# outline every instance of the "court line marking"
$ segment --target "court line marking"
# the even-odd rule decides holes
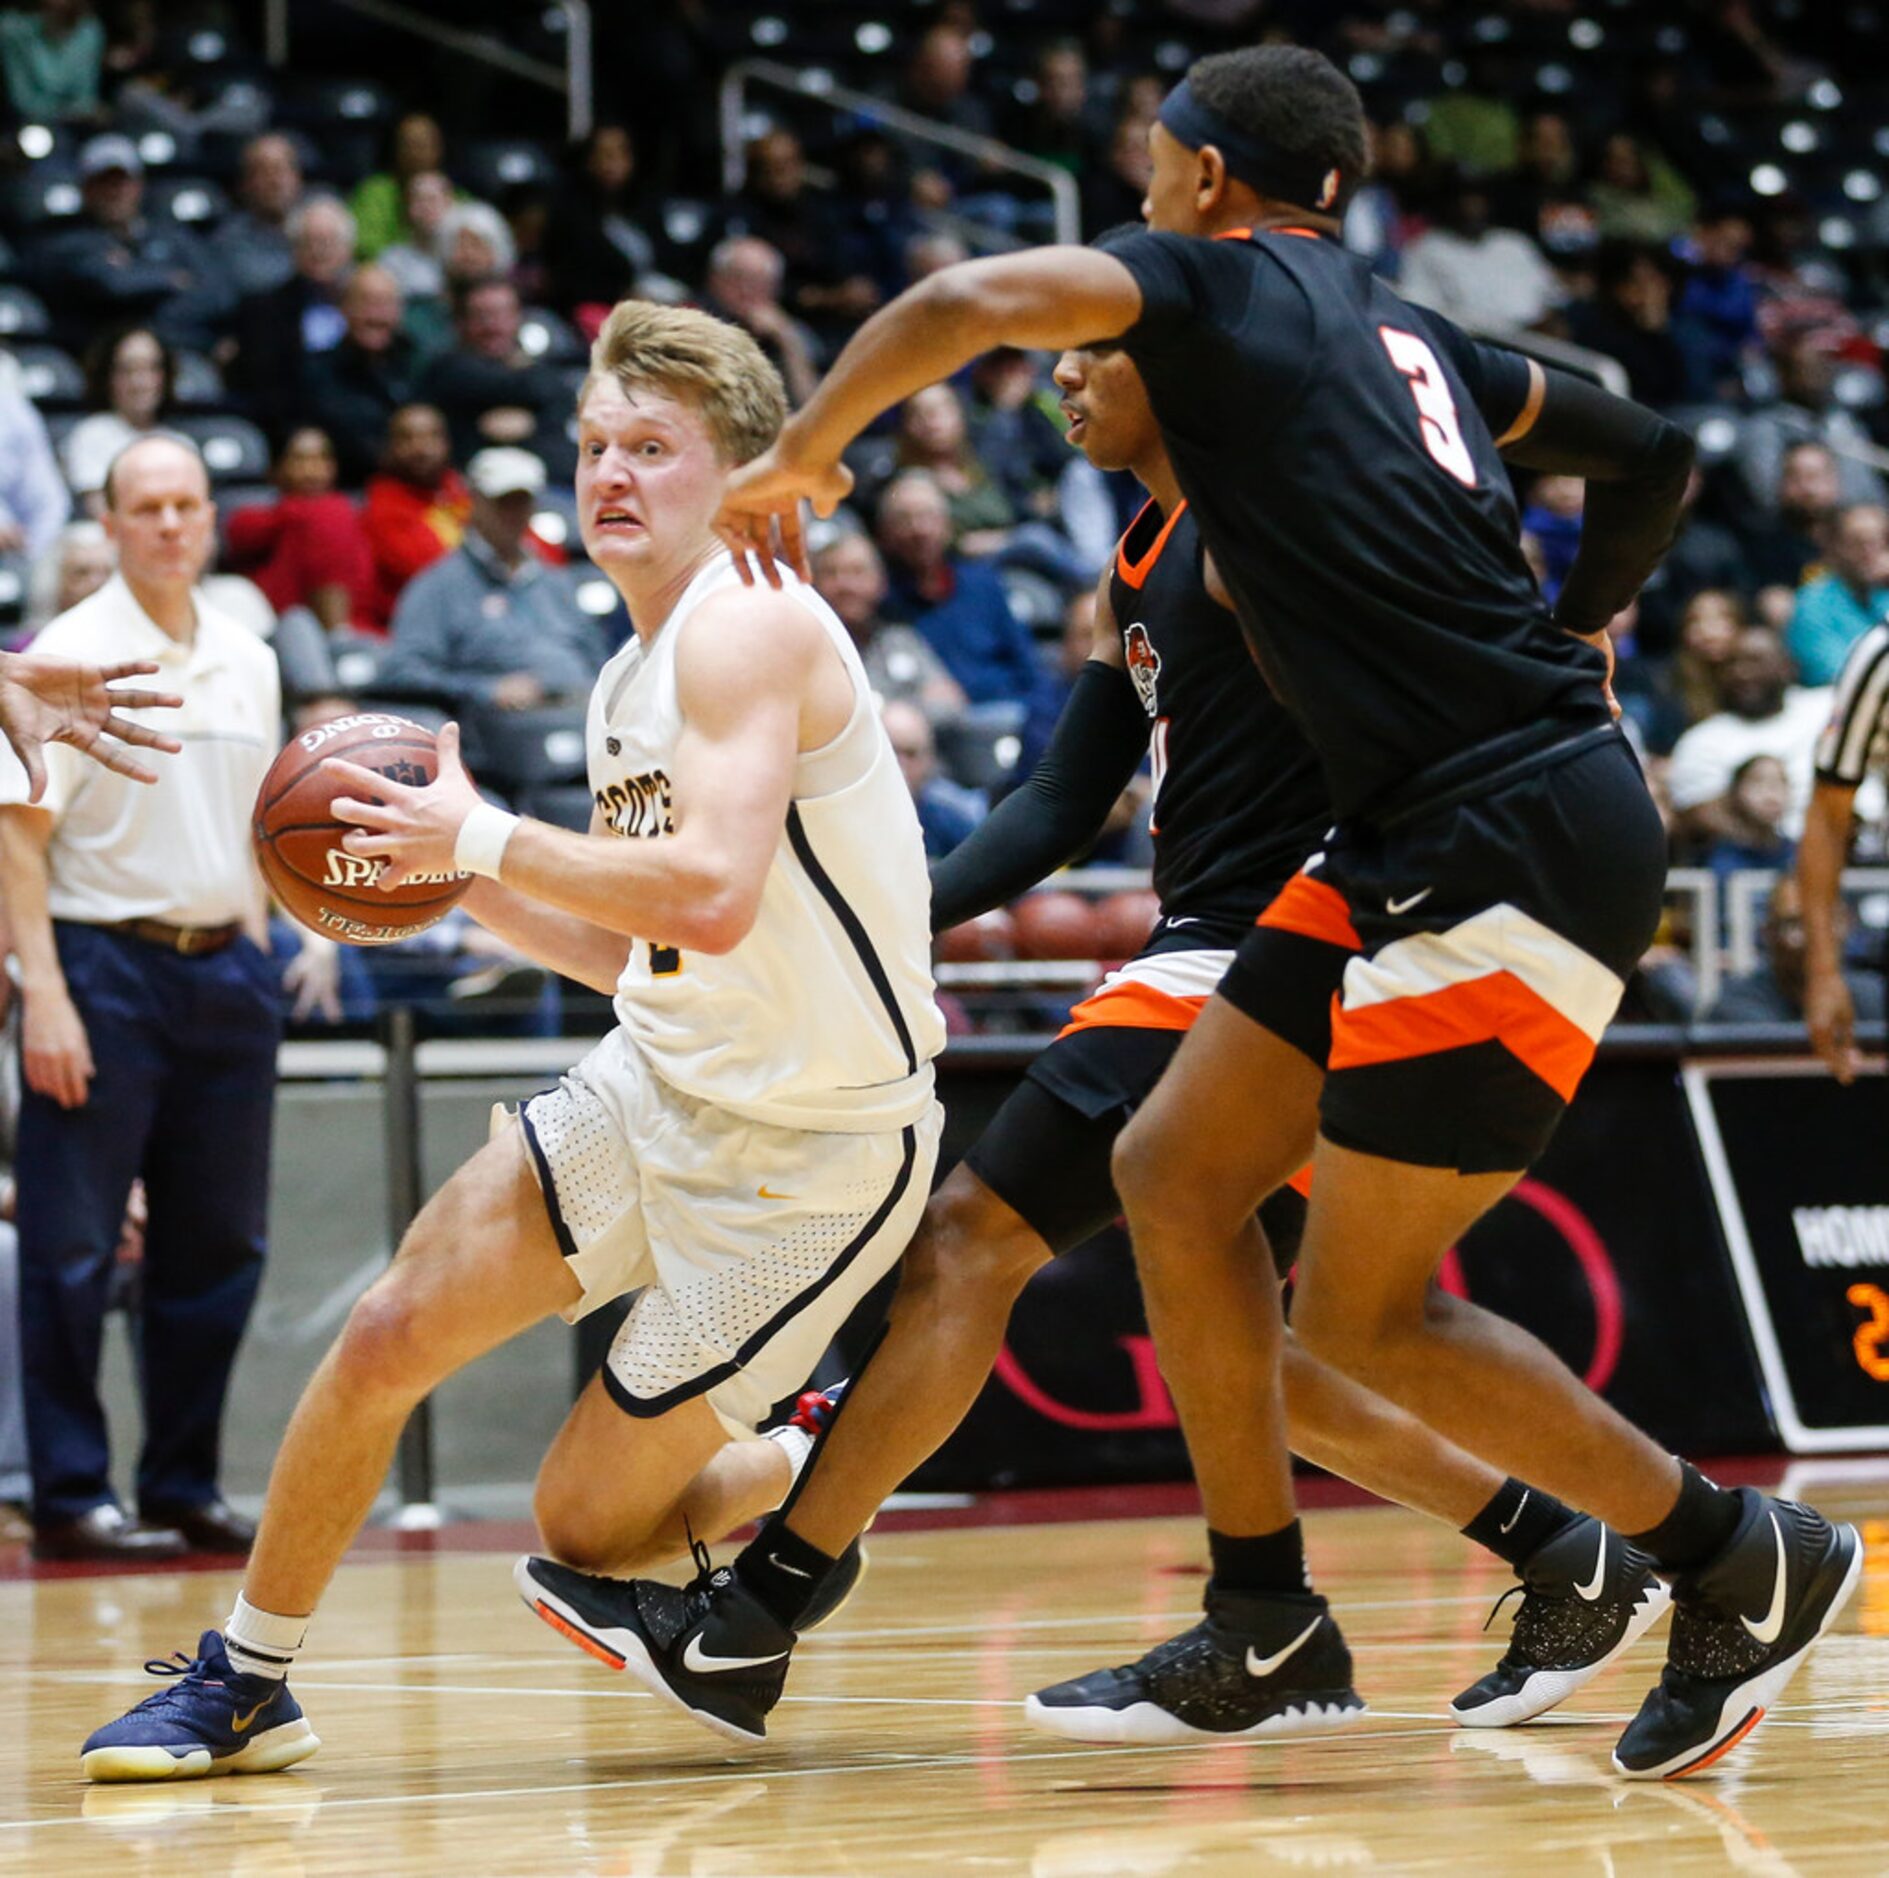
[[[752,1761],[732,1760],[726,1768],[704,1773],[438,1792],[330,1797],[327,1791],[274,1801],[246,1801],[232,1807],[246,1814],[307,1813],[312,1800],[323,1812],[340,1809],[421,1804],[442,1805],[519,1797],[541,1798],[558,1795],[615,1790],[640,1790],[708,1784],[833,1777],[837,1775],[894,1773],[983,1766],[993,1758],[988,1752],[942,1755],[905,1755],[888,1750],[878,1760],[779,1769]],[[1064,1762],[1116,1756],[1196,1754],[1215,1745],[1207,1741],[1166,1745],[1130,1744],[1005,1752],[1000,1756],[1005,1765],[1026,1762]],[[1412,1740],[1461,1732],[1454,1726],[1419,1730],[1332,1729],[1330,1741]],[[0,1819],[0,1831],[28,1831],[83,1825],[104,1826],[115,1822],[88,1819],[78,1813],[37,1819]],[[1302,1736],[1279,1737],[1280,1744],[1327,1739],[1310,1732]],[[161,1783],[150,1783],[153,1791],[171,1791]],[[1249,1742],[1225,1746],[1253,1747]]]

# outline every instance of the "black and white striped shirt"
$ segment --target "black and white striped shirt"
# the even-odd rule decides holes
[[[1889,622],[1874,627],[1852,646],[1838,680],[1831,720],[1819,739],[1814,757],[1818,781],[1854,789],[1863,783],[1870,772],[1889,773]]]

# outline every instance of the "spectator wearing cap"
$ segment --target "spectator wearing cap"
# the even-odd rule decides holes
[[[242,300],[237,312],[235,360],[229,375],[232,386],[246,396],[252,415],[268,430],[280,434],[300,418],[307,361],[339,346],[348,327],[340,302],[351,267],[355,233],[353,217],[337,197],[310,194],[289,215],[286,226],[292,249],[293,273],[277,288]]]
[[[261,949],[263,902],[250,844],[249,807],[279,745],[279,688],[274,657],[249,631],[218,613],[197,589],[214,540],[214,511],[201,457],[181,438],[141,437],[112,465],[106,522],[120,549],[120,573],[40,635],[41,647],[96,662],[148,657],[185,701],[174,722],[184,746],[150,789],[48,746],[48,788],[38,804],[0,808],[0,876],[23,976],[23,1094],[19,1143],[20,1314],[37,1554],[53,1558],[162,1559],[187,1547],[243,1552],[254,1530],[220,1499],[219,1431],[227,1379],[261,1278],[282,975]],[[147,1193],[139,1375],[145,1434],[136,1472],[141,1526],[120,1510],[111,1484],[108,1428],[97,1390],[102,1328],[129,1191],[142,1171]],[[333,946],[315,940],[305,957],[333,966]]]
[[[0,555],[24,555],[36,561],[50,549],[70,513],[71,502],[42,417],[22,388],[20,370],[11,355],[0,351]]]
[[[392,413],[378,471],[366,484],[363,521],[376,576],[375,597],[363,623],[373,631],[386,632],[395,605],[409,580],[460,545],[471,509],[471,494],[454,465],[448,431],[442,414],[429,404],[411,403]]]
[[[251,578],[278,614],[297,606],[309,609],[325,630],[336,631],[372,614],[376,602],[374,568],[365,530],[352,500],[336,491],[336,455],[328,434],[316,426],[303,426],[290,434],[274,463],[275,501],[243,507],[229,517],[224,534],[228,569]]]
[[[403,329],[403,295],[392,274],[377,262],[356,267],[342,295],[345,335],[336,347],[307,361],[302,408],[332,439],[340,480],[350,488],[362,485],[376,465],[393,412],[413,400],[422,365],[419,348]]]
[[[567,430],[572,406],[568,385],[555,371],[529,356],[520,345],[522,310],[516,286],[501,277],[490,277],[465,283],[454,291],[454,345],[430,361],[419,378],[415,395],[444,413],[457,457],[464,462],[486,446],[501,445],[528,450],[561,479],[575,473],[575,450]]]
[[[169,343],[205,347],[235,302],[201,240],[180,225],[143,214],[144,167],[133,142],[123,135],[105,134],[88,140],[77,159],[82,207],[71,223],[42,238],[27,255],[27,268],[61,321],[64,334],[88,339],[105,326],[145,318]]]
[[[141,325],[101,336],[86,354],[87,414],[64,438],[60,451],[62,466],[71,491],[95,511],[102,506],[101,492],[111,461],[136,437],[152,430],[168,415],[172,403],[176,365],[173,351],[151,330]]]
[[[99,109],[99,88],[106,36],[88,0],[41,0],[36,9],[0,12],[0,61],[9,102],[19,117],[31,123],[96,117]]]
[[[1799,590],[1786,634],[1786,643],[1804,683],[1817,687],[1834,683],[1852,646],[1889,613],[1889,513],[1877,505],[1863,504],[1840,509],[1827,533],[1826,571]]]
[[[525,450],[495,446],[473,456],[466,471],[474,495],[468,527],[459,547],[411,580],[394,611],[391,647],[375,682],[379,691],[440,701],[457,712],[518,710],[585,697],[611,650],[601,626],[577,605],[573,584],[563,569],[546,565],[529,536],[531,516],[546,479],[543,463]]]
[[[1408,298],[1471,328],[1532,327],[1544,318],[1562,297],[1557,277],[1532,239],[1525,233],[1491,224],[1491,195],[1483,183],[1453,174],[1439,193],[1434,226],[1411,242],[1405,252],[1397,287]]]
[[[300,160],[292,141],[281,133],[269,133],[251,139],[243,148],[237,191],[239,207],[223,221],[209,240],[209,250],[239,296],[262,295],[283,286],[295,271],[294,249],[287,223],[303,197],[304,181]]]

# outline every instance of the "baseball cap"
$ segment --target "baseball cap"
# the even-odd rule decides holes
[[[143,176],[144,166],[135,145],[129,137],[119,134],[107,133],[93,137],[83,145],[78,158],[78,174],[82,181],[112,171],[120,171],[135,176]]]
[[[490,500],[518,492],[537,494],[546,486],[545,467],[538,457],[523,449],[499,446],[481,450],[472,457],[466,468],[467,480],[478,493]]]

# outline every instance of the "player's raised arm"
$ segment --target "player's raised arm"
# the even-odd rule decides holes
[[[949,377],[968,361],[1001,344],[1054,350],[1119,335],[1140,317],[1143,296],[1132,272],[1119,261],[1090,247],[1054,246],[952,265],[924,279],[870,318],[848,342],[814,396],[785,426],[773,447],[731,477],[716,526],[736,555],[752,553],[764,573],[773,565],[775,517],[787,518],[781,542],[804,577],[810,577],[794,518],[801,500],[811,500],[817,513],[829,516],[850,489],[851,479],[840,463],[840,454],[880,413],[919,389]]]

